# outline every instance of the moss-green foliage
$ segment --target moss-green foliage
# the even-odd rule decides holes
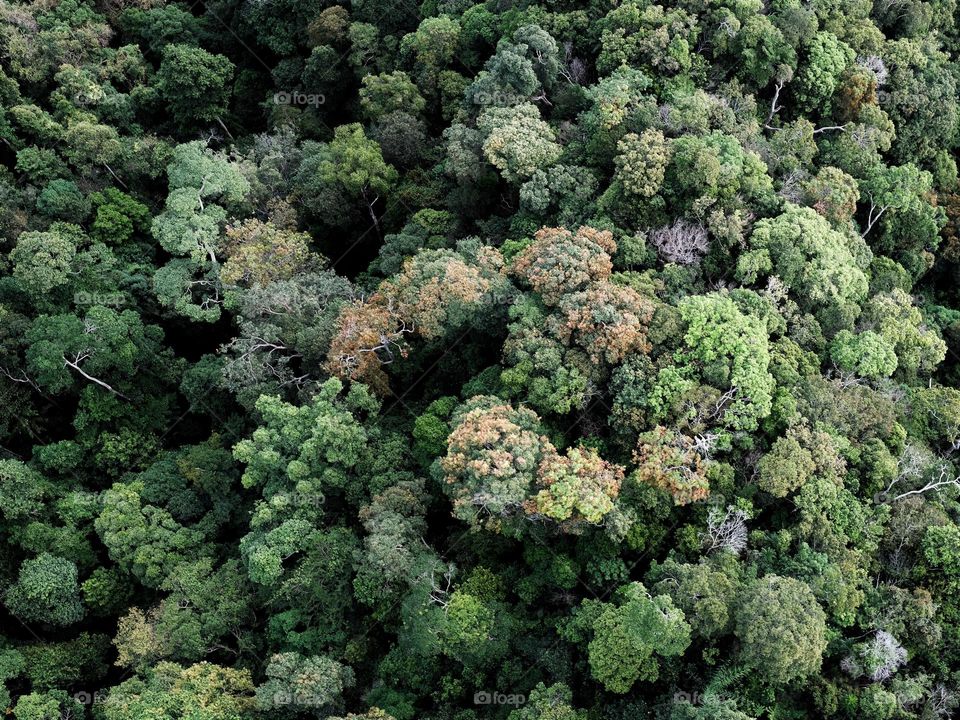
[[[20,0],[3,4],[0,48],[0,710],[23,720],[628,720],[938,719],[960,712],[960,146],[960,31],[955,0],[716,0],[523,0],[287,0],[193,3]]]

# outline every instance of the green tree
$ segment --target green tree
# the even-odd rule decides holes
[[[616,161],[617,171],[615,176],[623,185],[626,192],[639,197],[652,197],[661,189],[670,156],[670,147],[661,131],[650,129],[639,135],[632,133],[625,135],[618,144]]]
[[[478,118],[477,126],[484,138],[482,147],[485,159],[497,168],[508,182],[518,184],[530,178],[537,169],[545,168],[558,160],[561,154],[561,148],[556,142],[553,130],[541,119],[539,109],[527,103],[505,108],[493,107],[485,109]]]
[[[330,707],[339,700],[344,690],[354,685],[354,675],[352,669],[324,656],[305,657],[295,653],[280,653],[271,657],[266,669],[267,681],[258,687],[256,693],[257,708],[267,712],[294,715],[304,711],[319,713]]]
[[[212,54],[199,47],[180,44],[172,44],[163,46],[161,64],[156,77],[156,87],[165,102],[171,117],[179,126],[186,128],[220,119],[226,113],[230,95],[229,83],[233,76],[235,68],[232,62],[222,55]]]
[[[70,625],[82,619],[84,611],[80,598],[77,580],[77,569],[74,563],[44,552],[36,558],[27,560],[21,565],[17,581],[7,592],[3,602],[13,614],[28,622],[40,622],[55,625]]]
[[[160,662],[150,669],[144,678],[137,677],[127,680],[111,689],[101,711],[105,720],[132,720],[136,718],[151,717],[163,720],[190,717],[199,720],[248,720],[255,717],[254,686],[248,670],[238,670],[209,663],[199,663],[185,668],[168,662]]]
[[[591,629],[593,637],[587,648],[592,676],[609,691],[620,694],[627,693],[638,680],[651,682],[658,678],[662,661],[682,654],[690,644],[690,625],[685,621],[683,612],[676,608],[667,595],[651,596],[642,584],[635,582],[621,588],[618,592],[621,600],[619,604],[599,603],[592,611]]]
[[[746,587],[737,605],[735,634],[742,644],[741,659],[762,674],[765,681],[775,685],[806,677],[820,670],[823,654],[827,647],[826,616],[807,584],[792,578],[769,575]]]
[[[153,237],[175,258],[158,270],[153,283],[160,303],[189,318],[212,322],[219,318],[223,301],[220,261],[221,230],[228,217],[227,210],[217,202],[236,207],[250,190],[250,185],[237,166],[221,153],[215,153],[197,141],[177,146],[167,169],[170,190],[163,212],[155,217],[151,226]]]
[[[55,690],[42,693],[34,692],[21,696],[13,709],[15,716],[23,720],[55,720],[66,717],[81,716],[84,712],[83,707],[76,699],[71,697],[64,690]]]
[[[337,227],[350,221],[350,215],[343,214],[343,208],[353,206],[359,202],[377,230],[381,227],[376,207],[382,196],[390,192],[398,177],[396,170],[384,161],[379,145],[365,136],[362,126],[356,123],[337,127],[330,143],[305,145],[304,159],[294,180],[294,187],[300,199],[311,206],[311,213],[322,222]]]
[[[850,327],[859,314],[868,289],[868,282],[865,273],[872,255],[862,242],[853,241],[832,228],[827,221],[813,210],[790,205],[783,214],[757,223],[749,240],[750,250],[741,257],[737,265],[737,275],[743,282],[754,283],[760,276],[775,275],[795,294],[799,304],[814,313],[825,327],[836,330]]]
[[[716,568],[705,562],[694,564],[678,562],[672,558],[659,565],[653,565],[646,581],[653,582],[652,589],[655,593],[669,596],[673,602],[684,614],[690,624],[693,635],[712,639],[726,634],[732,625],[734,604],[740,586],[736,577],[731,577],[724,567]]]
[[[82,319],[72,314],[39,317],[28,330],[27,365],[38,384],[52,392],[61,392],[79,385],[92,384],[122,399],[128,398],[123,392],[141,368],[163,361],[162,330],[157,326],[143,324],[138,314],[132,310],[119,311],[101,306],[92,306]]]
[[[526,704],[521,708],[512,711],[507,720],[586,720],[587,711],[575,709],[572,703],[572,693],[569,687],[562,683],[557,683],[547,687],[542,681],[531,691]]]
[[[362,111],[369,120],[374,121],[386,115],[397,112],[402,112],[415,116],[420,115],[426,107],[426,102],[416,86],[404,71],[397,71],[388,74],[370,75],[364,76],[359,94]]]

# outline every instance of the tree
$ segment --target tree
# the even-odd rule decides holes
[[[541,681],[531,692],[526,704],[522,707],[512,711],[507,720],[586,720],[587,715],[585,710],[576,710],[572,704],[572,693],[568,686],[562,683],[557,683],[548,687]]]
[[[433,90],[440,70],[450,65],[455,57],[461,30],[459,23],[454,17],[425,17],[415,31],[402,36],[400,47],[401,57],[411,64],[420,87]]]
[[[476,397],[457,410],[452,421],[454,428],[449,437],[447,454],[440,462],[446,491],[454,503],[453,512],[456,517],[472,524],[482,523],[498,529],[505,520],[522,511],[523,503],[532,492],[538,468],[545,458],[556,452],[553,446],[541,432],[537,415],[525,407],[516,409],[491,397]]]
[[[443,602],[444,622],[439,634],[439,645],[444,654],[462,663],[469,668],[479,668],[497,661],[506,655],[511,630],[509,614],[504,613],[496,596],[497,590],[492,594],[476,592],[467,586],[453,591]]]
[[[414,116],[420,115],[426,107],[426,102],[416,86],[404,71],[394,71],[394,73],[363,76],[360,97],[361,110],[369,120],[374,121],[393,113],[401,112]]]
[[[590,611],[590,627],[593,637],[587,648],[592,676],[610,692],[621,694],[628,692],[638,680],[652,682],[658,678],[662,661],[682,654],[690,644],[690,626],[685,620],[683,614],[666,595],[651,596],[642,584],[635,582],[618,589],[619,604],[596,602]],[[580,613],[586,613],[583,606]]]
[[[266,668],[267,681],[257,688],[256,695],[257,707],[264,711],[293,715],[306,711],[319,714],[336,703],[345,689],[354,685],[354,675],[352,669],[324,656],[305,657],[295,653],[281,653],[272,656]]]
[[[325,364],[330,374],[366,381],[377,393],[386,394],[389,381],[383,367],[408,354],[407,339],[439,340],[474,324],[478,326],[490,322],[490,315],[510,297],[512,288],[502,274],[502,255],[492,248],[461,244],[459,252],[440,250],[424,250],[404,261],[402,271],[392,278],[381,283],[376,292],[367,298],[342,308],[336,324],[336,332]]]
[[[651,586],[654,593],[670,596],[673,602],[684,614],[690,624],[693,635],[708,638],[718,637],[727,633],[732,625],[734,605],[739,587],[738,581],[722,568],[714,567],[703,561],[696,564],[682,563],[669,559],[660,565],[653,565],[646,581],[656,583]]]
[[[17,582],[7,591],[4,603],[13,614],[27,622],[40,622],[55,625],[68,625],[79,621],[84,615],[77,582],[77,569],[74,563],[46,552],[34,559],[26,560],[21,566]]]
[[[504,108],[490,107],[483,111],[477,121],[477,127],[484,139],[482,147],[485,158],[500,171],[506,181],[517,184],[529,179],[537,169],[544,168],[556,162],[561,154],[561,147],[556,143],[554,132],[547,123],[540,119],[540,112],[535,106],[526,103]]]
[[[873,341],[875,345],[882,345],[882,350],[896,355],[896,371],[900,377],[911,378],[919,374],[930,374],[945,357],[946,345],[932,328],[927,327],[922,313],[913,303],[912,298],[901,289],[897,288],[890,292],[877,294],[865,304],[861,325],[867,331],[871,331],[880,338]],[[892,364],[887,354],[887,368]]]
[[[180,127],[187,128],[217,120],[226,113],[230,95],[229,82],[232,78],[235,70],[233,63],[226,57],[210,53],[199,47],[179,44],[172,44],[163,46],[161,64],[156,77],[156,87],[166,103],[172,118]]]
[[[488,61],[466,93],[469,101],[478,106],[497,106],[506,107],[530,100],[549,103],[548,97],[560,69],[558,45],[552,36],[538,25],[526,25],[515,30],[511,43],[505,38],[498,43],[496,52]]]
[[[829,32],[819,32],[814,35],[806,49],[806,58],[797,72],[794,85],[796,97],[803,109],[827,111],[827,105],[834,94],[843,71],[854,60],[855,54],[851,48]]]
[[[94,193],[89,197],[94,210],[94,219],[91,229],[91,236],[108,245],[123,245],[136,234],[144,235],[149,231],[151,219],[149,208],[138,200],[110,186],[101,192]]]
[[[606,363],[612,366],[617,365],[632,353],[646,353],[649,349],[647,330],[653,317],[654,307],[652,302],[631,287],[602,281],[593,285],[584,290],[564,296],[558,307],[558,312],[551,320],[551,331],[565,345],[575,344],[585,351],[591,363],[598,365]]]
[[[710,245],[706,228],[701,225],[679,220],[672,225],[659,228],[650,233],[650,241],[658,251],[665,261],[685,265],[698,263],[708,250]]]
[[[575,233],[563,228],[543,228],[536,233],[532,242],[515,257],[510,267],[511,273],[524,278],[548,305],[558,305],[565,296],[585,289],[595,282],[608,279],[612,271],[611,257],[617,250],[611,233],[582,226]]]
[[[828,220],[835,228],[840,229],[846,226],[855,214],[859,197],[859,187],[855,179],[838,168],[830,167],[823,167],[804,186],[807,204]]]
[[[574,227],[580,225],[591,216],[594,206],[594,198],[598,185],[596,177],[592,171],[584,167],[559,164],[544,170],[539,168],[520,188],[520,201],[522,209],[539,218],[551,218],[560,226]]]
[[[386,161],[401,168],[409,168],[417,164],[423,152],[428,137],[426,124],[420,119],[407,113],[398,111],[382,116],[372,129],[372,136],[380,146]]]
[[[14,522],[40,516],[44,505],[44,499],[51,495],[52,489],[48,480],[28,465],[18,460],[6,459],[0,461],[0,511],[8,522]]]
[[[797,59],[794,45],[789,42],[780,28],[765,14],[748,15],[734,40],[734,50],[740,62],[738,75],[754,82],[757,87],[764,87],[778,75],[792,73],[792,69],[796,67]],[[777,79],[778,84],[782,87],[786,81]]]
[[[901,665],[905,664],[907,657],[906,651],[891,634],[883,630],[878,630],[870,641],[858,643],[854,646],[853,653],[844,659],[842,663],[843,669],[854,677],[865,676],[875,682],[887,680],[894,674]]]
[[[237,166],[222,154],[211,151],[198,141],[177,146],[167,170],[170,188],[163,213],[153,218],[152,233],[164,249],[176,257],[157,272],[154,283],[158,298],[162,304],[189,318],[211,322],[219,319],[223,300],[219,257],[221,228],[227,219],[227,210],[214,200],[229,206],[237,205],[250,190],[250,185]]]
[[[698,206],[710,206],[716,203],[734,209],[746,203],[769,208],[772,204],[772,184],[764,163],[756,153],[745,149],[738,139],[715,130],[705,135],[684,134],[671,142],[670,162],[665,173],[664,194],[668,200],[673,200],[680,212],[694,211]]]
[[[606,515],[614,509],[614,501],[619,493],[624,473],[623,468],[604,460],[592,449],[571,448],[565,455],[546,455],[538,470],[538,485],[542,487],[525,505],[526,512],[531,515],[541,515],[559,522],[564,528],[575,529],[582,523],[600,524]]]
[[[929,262],[922,256],[927,247],[935,247],[939,241],[937,235],[943,224],[942,217],[929,201],[933,176],[911,164],[888,167],[876,162],[860,182],[861,202],[867,209],[862,235],[867,237],[879,221],[883,220],[881,238],[870,238],[875,247],[899,258],[916,273]]]
[[[769,343],[766,329],[757,317],[743,313],[727,294],[714,293],[709,295],[688,297],[681,302],[679,310],[685,329],[679,354],[680,368],[696,368],[704,384],[715,389],[717,394],[708,393],[709,402],[694,408],[694,421],[716,423],[731,429],[750,429],[771,412],[774,382],[769,372]],[[670,397],[684,394],[691,386],[683,374],[689,370],[676,371],[665,369],[660,371],[654,385],[654,397],[671,403]]]
[[[141,480],[130,483],[118,483],[104,493],[103,507],[95,522],[95,527],[111,557],[121,568],[137,577],[147,587],[158,587],[169,575],[177,564],[185,559],[192,560],[198,556],[204,539],[201,531],[178,524],[167,510],[144,503],[142,496],[144,485]]]
[[[328,379],[319,389],[308,405],[298,407],[284,402],[273,396],[262,396],[257,404],[257,412],[262,417],[263,427],[250,438],[242,440],[234,447],[234,457],[246,466],[241,480],[245,488],[261,487],[266,498],[285,490],[296,490],[303,493],[322,492],[324,488],[343,488],[347,486],[350,473],[362,465],[367,453],[368,433],[354,415],[375,412],[379,405],[362,385],[354,385],[341,397],[343,385],[338,379]]]
[[[185,667],[170,662],[159,662],[147,673],[145,678],[134,677],[110,689],[107,701],[103,703],[102,714],[105,720],[132,720],[136,718],[153,717],[162,720],[189,717],[199,720],[251,720],[255,717],[254,686],[249,671],[234,669],[204,662]]]
[[[83,707],[75,698],[71,698],[64,690],[54,690],[43,693],[35,692],[21,696],[18,700],[13,710],[17,718],[24,720],[52,720],[58,718],[66,718],[83,715]]]
[[[332,142],[323,144],[309,143],[304,146],[304,159],[294,179],[294,187],[299,198],[310,206],[312,214],[326,224],[336,227],[349,221],[351,217],[343,213],[343,208],[352,206],[359,201],[379,234],[379,218],[375,208],[381,197],[390,191],[398,177],[395,169],[383,160],[381,149],[377,143],[367,138],[360,123],[337,126]]]
[[[73,232],[48,232],[22,232],[10,255],[13,265],[13,275],[28,296],[39,302],[56,289],[70,283],[77,251],[78,235]]]
[[[684,505],[701,500],[709,496],[710,488],[707,472],[710,464],[698,449],[696,440],[661,426],[639,436],[637,449],[632,459],[638,467],[632,477],[637,481],[668,492],[676,505]]]
[[[897,369],[898,359],[892,346],[879,334],[870,330],[855,334],[847,330],[840,330],[831,343],[831,359],[841,371],[870,379],[879,379],[889,377]]]
[[[226,227],[226,238],[222,245],[222,253],[227,258],[221,270],[221,278],[225,284],[247,287],[257,285],[264,287],[276,281],[289,280],[295,275],[317,269],[323,264],[323,259],[310,251],[310,235],[276,227],[273,223],[249,219],[240,224]]]
[[[426,495],[423,479],[401,481],[373,497],[370,504],[361,509],[360,516],[367,534],[364,540],[364,558],[355,583],[361,599],[372,602],[405,587],[415,575],[417,569],[423,561],[422,557],[427,550],[420,541],[426,531]]]
[[[78,385],[93,384],[121,399],[129,399],[123,390],[136,376],[141,367],[163,361],[162,330],[157,326],[143,324],[138,314],[132,310],[117,310],[101,306],[92,306],[82,319],[72,314],[39,317],[27,331],[29,346],[27,353],[27,366],[37,383],[51,392],[58,393]]]
[[[861,304],[867,294],[868,284],[865,271],[871,255],[862,243],[856,244],[832,228],[825,219],[811,209],[789,205],[783,214],[757,223],[749,240],[750,251],[742,256],[737,265],[737,275],[743,282],[754,283],[760,276],[775,274],[796,296],[799,303],[813,312],[827,328],[838,330],[850,327],[859,314]]]
[[[764,680],[773,684],[779,684],[802,678],[818,671],[827,646],[826,629],[826,616],[806,584],[793,578],[768,575],[745,588],[735,612],[735,633],[742,644],[741,653],[742,660],[763,673]]]
[[[230,359],[220,371],[223,385],[238,395],[238,399],[251,408],[261,394],[271,394],[289,389],[299,391],[322,379],[320,371],[334,336],[335,321],[342,307],[355,298],[355,290],[348,280],[329,271],[301,274],[300,269],[289,279],[272,279],[273,270],[254,265],[256,274],[264,273],[270,281],[265,285],[254,285],[231,300],[238,325],[237,334],[223,349]]]
[[[617,170],[615,177],[622,185],[628,194],[645,198],[656,195],[663,183],[665,173],[670,157],[670,146],[661,131],[650,129],[640,134],[628,133],[619,142],[617,146],[616,166]]]
[[[505,368],[499,377],[505,389],[511,396],[521,396],[533,407],[540,411],[563,415],[584,404],[595,370],[581,351],[565,349],[561,342],[539,327],[546,319],[545,314],[532,303],[518,303],[511,307],[511,315],[518,320],[510,325],[510,333],[503,347]]]
[[[90,204],[88,200],[80,191],[76,184],[69,180],[57,179],[47,184],[41,192],[37,199],[37,210],[51,218],[67,222],[80,223],[86,218],[90,210]]]
[[[601,22],[601,39],[602,47],[597,63],[599,72],[606,73],[625,65],[644,67],[666,76],[674,75],[689,70],[691,66],[691,50],[695,44],[699,31],[694,18],[679,9],[667,11],[661,6],[630,2],[609,12]]]

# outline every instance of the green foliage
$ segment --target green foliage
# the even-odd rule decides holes
[[[502,176],[509,182],[516,183],[529,179],[536,170],[553,164],[560,157],[561,148],[555,141],[553,130],[540,119],[540,113],[535,106],[528,103],[506,108],[491,107],[483,111],[477,121],[478,127],[483,136],[482,150],[487,161],[501,172]]]
[[[4,3],[0,39],[0,508],[0,710],[31,720],[246,720],[320,718],[335,720],[711,720],[936,720],[960,708],[960,461],[960,181],[959,36],[955,0],[729,2],[381,0],[208,3],[62,0]]]
[[[256,693],[257,708],[269,712],[299,712],[301,707],[318,711],[333,704],[345,689],[353,685],[354,677],[351,669],[323,656],[304,657],[295,653],[281,653],[273,656],[266,668],[267,681],[258,687]]]
[[[770,575],[745,588],[736,610],[736,635],[742,644],[741,655],[743,660],[762,673],[767,682],[778,684],[805,677],[819,670],[827,642],[825,624],[826,617],[806,583],[791,578]]]
[[[775,218],[758,222],[749,240],[750,251],[741,257],[737,266],[738,277],[744,282],[755,283],[760,276],[776,275],[796,297],[798,304],[814,313],[826,328],[839,330],[850,327],[859,314],[860,306],[869,289],[861,252],[853,241],[830,227],[826,220],[811,209],[789,206],[785,212]],[[869,250],[864,256],[869,263]]]
[[[683,612],[675,607],[667,595],[651,596],[641,583],[633,583],[619,590],[622,600],[619,605],[600,603],[589,612],[595,616],[590,624],[593,637],[587,648],[592,676],[609,691],[621,694],[628,692],[636,681],[655,681],[659,675],[661,658],[666,659],[682,654],[690,643],[690,625],[685,621]],[[575,625],[581,618],[574,618]]]
[[[213,121],[225,113],[230,91],[228,84],[234,74],[234,64],[222,55],[212,54],[199,47],[179,44],[165,45],[162,52],[162,60],[156,79],[156,87],[165,102],[174,121],[184,127],[188,127],[196,123]]]
[[[21,565],[17,581],[8,591],[4,603],[11,612],[23,620],[62,625],[67,625],[77,622],[83,617],[84,609],[80,599],[76,566],[69,561],[44,552],[35,559],[27,560]]]
[[[135,718],[152,717],[172,720],[181,717],[191,717],[200,720],[244,720],[255,717],[253,692],[254,687],[248,671],[228,668],[205,662],[186,667],[161,661],[142,679],[138,677],[123,681],[113,689],[102,709],[103,720],[131,720]]]
[[[627,193],[642,197],[651,197],[660,190],[670,155],[670,148],[661,132],[654,130],[647,130],[642,135],[626,134],[618,144],[618,154],[616,158],[617,178],[623,185]]]

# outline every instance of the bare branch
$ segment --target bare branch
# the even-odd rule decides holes
[[[85,372],[82,368],[79,363],[89,357],[89,352],[84,353],[77,353],[73,361],[62,355],[65,365],[77,371],[84,378],[102,387],[117,396],[129,402],[130,398],[115,389],[105,382]]]

